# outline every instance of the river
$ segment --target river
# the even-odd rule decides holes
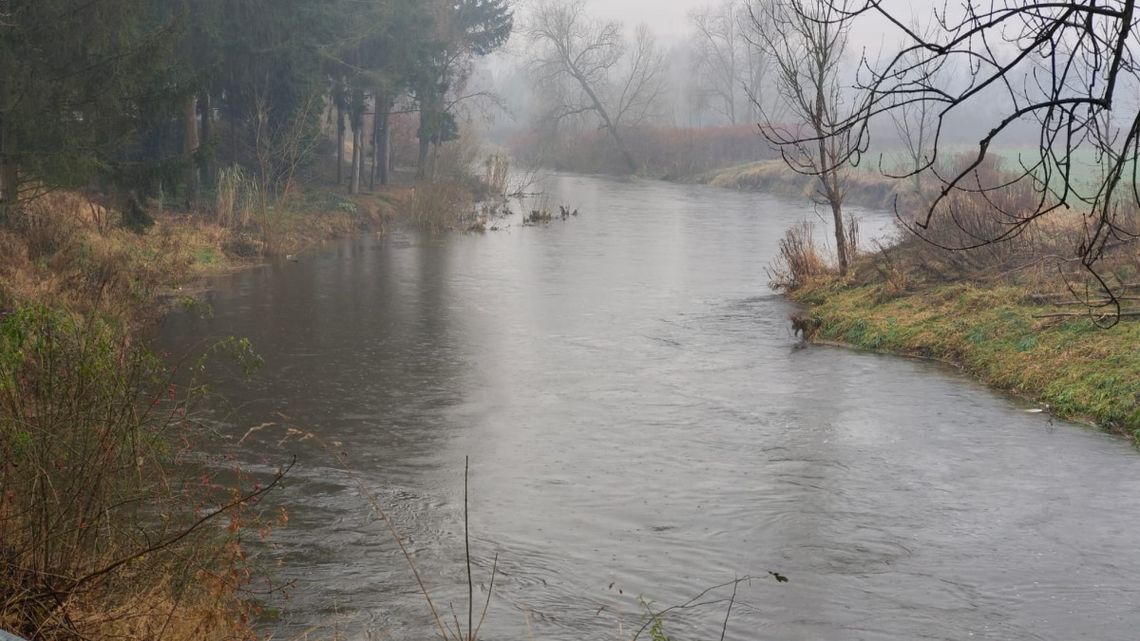
[[[393,541],[369,506],[375,497],[405,536],[445,618],[467,621],[463,534],[463,465],[470,456],[470,528],[478,618],[496,554],[498,570],[482,639],[625,639],[644,622],[642,598],[657,608],[683,603],[712,586],[746,575],[758,578],[739,586],[725,636],[734,640],[1088,639],[1134,641],[1140,624],[1140,459],[1124,440],[1051,419],[935,364],[829,348],[795,349],[788,321],[791,306],[768,289],[766,270],[785,227],[813,212],[800,201],[694,186],[561,175],[545,179],[546,198],[582,212],[568,221],[523,228],[518,215],[485,235],[359,237],[302,257],[215,279],[205,298],[214,314],[174,313],[162,324],[160,344],[177,353],[214,336],[248,336],[267,365],[249,384],[220,378],[213,387],[222,395],[203,414],[229,439],[226,448],[261,474],[295,454],[299,461],[275,499],[288,507],[290,520],[261,551],[281,581],[295,581],[277,628],[284,639],[315,625],[334,626],[348,639],[428,638],[431,615]],[[666,615],[664,630],[677,640],[719,638],[732,588],[721,588],[699,601],[715,603]],[[890,224],[886,213],[863,212],[864,236]],[[239,443],[249,427],[271,423]]]

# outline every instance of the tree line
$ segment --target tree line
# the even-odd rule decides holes
[[[580,139],[584,132],[605,132],[631,173],[641,169],[629,142],[652,127],[699,132],[702,127],[748,123],[792,171],[813,177],[815,202],[831,211],[840,274],[846,273],[852,248],[843,208],[853,167],[870,165],[886,177],[906,181],[907,201],[895,204],[906,229],[935,243],[927,232],[937,220],[947,220],[968,239],[944,249],[969,250],[1017,239],[1040,217],[1071,208],[1089,212],[1075,254],[1091,280],[1090,288],[1106,293],[1112,309],[1120,310],[1111,284],[1097,267],[1106,252],[1137,242],[1136,210],[1140,208],[1137,186],[1140,128],[1134,95],[1140,76],[1135,54],[1140,21],[1134,2],[1118,0],[967,2],[900,12],[878,0],[717,0],[691,13],[688,40],[664,52],[646,29],[632,30],[588,16],[586,0],[538,0],[523,30],[533,48],[526,61],[537,94],[531,134],[540,147],[557,148],[558,141]],[[955,194],[977,195],[987,201],[986,214],[995,222],[993,234],[966,228],[951,200]],[[862,27],[883,32],[879,52],[852,47],[849,37]],[[1036,201],[1014,211],[1000,204],[1000,196],[1015,186],[1031,190]],[[1003,153],[1014,156],[995,174]]]
[[[238,165],[249,170],[269,194],[288,189],[299,168],[313,161],[322,126],[333,120],[342,144],[348,135],[353,141],[351,158],[338,158],[338,180],[346,178],[353,192],[365,181],[385,183],[390,179],[390,117],[395,110],[419,112],[420,173],[426,173],[433,148],[458,136],[455,98],[468,78],[474,61],[506,43],[515,20],[506,0],[70,0],[4,0],[0,2],[0,217],[6,218],[29,200],[57,188],[90,188],[117,199],[127,215],[145,216],[138,204],[150,196],[175,194],[189,202],[214,185],[220,167]]]

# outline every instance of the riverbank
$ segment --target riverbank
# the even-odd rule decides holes
[[[269,259],[300,253],[324,242],[366,229],[383,229],[398,219],[401,206],[410,200],[411,188],[393,187],[367,195],[344,197],[319,189],[298,198],[292,206],[262,215],[247,215],[244,221],[225,222],[211,211],[155,211],[153,225],[143,231],[131,231],[119,224],[118,215],[76,192],[49,194],[28,209],[17,224],[0,231],[0,310],[12,310],[28,305],[46,305],[83,314],[96,312],[145,324],[161,311],[156,302],[191,287],[195,281],[208,276],[247,267]]]
[[[1126,320],[1111,329],[1101,329],[1089,316],[1057,316],[1070,313],[1029,293],[1024,287],[1010,284],[925,283],[898,292],[878,277],[848,280],[823,280],[795,290],[790,297],[805,305],[815,329],[812,339],[878,352],[936,359],[958,366],[991,387],[1044,405],[1048,411],[1060,418],[1083,422],[1122,434],[1140,445],[1140,323]],[[862,256],[855,272],[869,268],[873,258]]]
[[[727,167],[690,175],[677,181],[682,183],[699,184],[741,191],[759,191],[791,197],[812,198],[817,188],[818,181],[816,177],[793,172],[782,160],[774,159]],[[891,209],[900,193],[900,182],[884,177],[880,173],[864,169],[850,171],[847,176],[846,203],[870,208]]]
[[[98,198],[74,192],[54,192],[32,202],[0,231],[0,562],[0,629],[43,640],[133,638],[198,641],[256,638],[253,628],[264,592],[264,574],[242,545],[287,519],[285,511],[257,501],[270,486],[252,481],[235,463],[220,458],[207,465],[187,464],[187,457],[199,461],[201,444],[213,437],[190,417],[205,388],[183,365],[207,358],[231,361],[240,368],[257,367],[258,359],[247,342],[237,338],[199,347],[173,361],[152,351],[138,337],[175,302],[190,300],[195,283],[206,277],[309,250],[329,240],[370,229],[381,229],[401,219],[413,190],[397,187],[349,198],[318,188],[257,214],[240,206],[220,217],[216,205],[197,211],[165,211],[152,203],[153,223],[145,230],[124,228],[119,213],[102,207]]]
[[[776,285],[807,307],[808,332],[816,341],[893,354],[934,359],[960,367],[991,387],[1045,405],[1054,415],[1121,433],[1140,445],[1140,324],[1130,315],[1112,329],[1102,329],[1065,287],[1064,279],[1080,284],[1088,275],[1062,261],[1058,267],[1040,257],[1069,255],[1083,228],[1078,215],[1059,215],[1038,222],[1017,240],[965,252],[948,252],[908,235],[895,245],[862,255],[853,263],[850,278],[842,280],[826,275],[825,261],[802,235],[790,246],[807,247],[807,254],[799,257],[805,266],[783,272]],[[779,161],[765,161],[700,174],[692,182],[723,188],[766,192],[810,198],[816,178],[795,173]],[[968,246],[979,237],[995,237],[1000,234],[989,204],[965,195],[957,204],[958,226],[938,217],[926,236],[945,247]],[[851,172],[846,203],[891,210],[897,204],[902,183],[871,171]],[[1108,252],[1099,266],[1111,287],[1128,300],[1140,292],[1140,283],[1133,282],[1140,271],[1140,253],[1126,245]],[[1019,194],[1011,190],[1001,195],[1014,204]]]

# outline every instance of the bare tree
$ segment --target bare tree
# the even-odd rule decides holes
[[[839,20],[839,10],[826,0],[775,0],[761,8],[763,13],[752,12],[754,33],[771,58],[776,74],[776,86],[788,115],[797,121],[792,123],[779,123],[768,108],[757,104],[762,113],[761,131],[767,140],[779,148],[784,161],[794,172],[818,177],[817,194],[820,204],[826,204],[832,211],[839,269],[842,276],[847,273],[850,242],[846,235],[842,207],[845,194],[844,166],[850,156],[848,130],[842,126],[848,121],[842,113],[844,100],[838,77],[847,42],[846,24]]]
[[[590,113],[595,114],[618,149],[631,172],[639,168],[622,136],[622,128],[636,126],[651,115],[664,89],[663,76],[664,58],[658,50],[652,33],[644,26],[637,28],[632,43],[623,38],[621,23],[593,21],[586,15],[583,0],[567,2],[545,2],[536,8],[526,32],[538,51],[533,67],[538,83],[557,97],[557,104],[545,118],[555,126],[565,118]]]
[[[890,112],[890,117],[902,146],[906,164],[902,172],[913,180],[915,193],[921,197],[923,190],[923,178],[926,172],[924,168],[932,153],[931,145],[938,127],[938,111],[935,104],[929,101],[917,101],[900,104],[899,108]],[[951,73],[954,66],[952,61],[946,57],[929,58],[918,51],[913,50],[907,53],[908,63],[913,65],[919,75],[936,84],[942,84],[946,74]],[[932,38],[935,32],[934,26],[921,27],[915,22],[910,27],[914,32],[924,34],[924,38]]]
[[[768,22],[772,16],[772,11],[765,8],[770,6],[772,0],[745,0],[743,7],[736,12],[740,37],[743,42],[744,60],[745,92],[747,97],[748,117],[749,122],[757,122],[762,116],[761,106],[765,101],[772,102],[768,97],[768,74],[772,65],[767,49],[758,34],[769,31],[772,27]]]
[[[866,91],[857,111],[835,129],[844,130],[858,143],[850,148],[853,161],[870,146],[872,119],[927,102],[937,115],[929,153],[912,172],[932,171],[940,184],[936,197],[910,226],[920,237],[936,216],[955,217],[951,195],[964,190],[990,194],[1020,182],[1033,188],[1037,205],[1016,211],[1003,211],[994,203],[995,214],[1007,221],[996,235],[948,249],[968,250],[1018,237],[1035,220],[1061,208],[1089,211],[1076,255],[1102,295],[1094,307],[1103,307],[1110,325],[1118,320],[1122,309],[1112,283],[1096,269],[1108,248],[1135,242],[1140,236],[1134,212],[1140,204],[1137,161],[1140,157],[1140,108],[1135,95],[1140,73],[1135,49],[1140,26],[1134,0],[1015,0],[969,1],[935,11],[936,33],[923,34],[908,26],[879,0],[830,0],[830,16],[843,23],[873,14],[890,23],[905,40],[899,52],[879,64],[863,61],[858,87]],[[964,165],[939,171],[947,119],[982,105],[1005,105]],[[1028,122],[1037,129],[1037,150],[1019,155],[1016,173],[995,185],[979,184],[978,174],[1001,136]],[[953,86],[929,72],[945,61],[960,61],[966,81]],[[1081,157],[1092,157],[1103,170],[1097,180],[1084,180]]]
[[[693,37],[694,68],[699,85],[706,94],[713,97],[721,114],[733,125],[738,124],[739,97],[751,79],[747,73],[748,53],[741,29],[740,14],[744,7],[733,0],[724,0],[720,5],[711,5],[695,11],[690,16],[694,30]]]

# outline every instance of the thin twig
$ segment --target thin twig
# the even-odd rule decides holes
[[[733,591],[728,604],[724,621],[722,626],[722,630],[719,641],[724,641],[726,634],[729,620],[737,592],[738,583],[734,582],[733,585]]]
[[[704,596],[713,591],[722,588],[730,586],[735,586],[745,582],[750,582],[758,577],[746,576],[731,581],[709,587],[692,598],[688,601],[682,604],[669,607],[654,613],[650,612],[651,616],[637,631],[631,638],[631,641],[636,641],[643,632],[653,623],[654,619],[660,618],[664,614],[674,611],[706,606],[711,604],[723,602],[723,598],[705,603],[700,601]]]
[[[473,614],[473,582],[471,566],[470,541],[469,534],[468,490],[469,468],[469,456],[465,456],[464,481],[464,529],[466,569],[468,584],[468,641],[474,641]]]
[[[479,622],[475,629],[474,634],[475,638],[477,639],[486,616],[493,591],[494,583],[497,571],[498,552],[494,557],[492,570],[486,598]]]

